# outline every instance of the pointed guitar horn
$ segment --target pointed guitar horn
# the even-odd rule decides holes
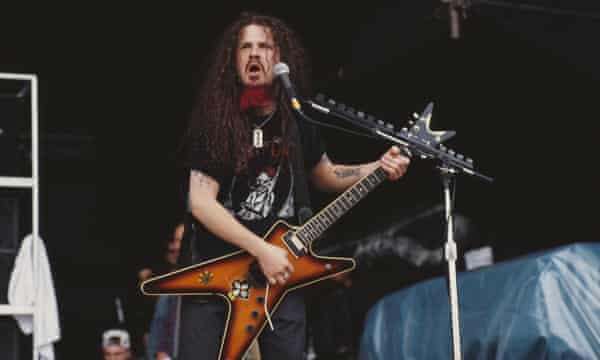
[[[437,131],[432,130],[430,126],[434,104],[433,102],[429,102],[424,110],[412,128],[413,133],[417,134],[424,139],[429,138],[432,143],[440,144],[456,135],[455,131],[448,130],[444,131],[439,130]]]

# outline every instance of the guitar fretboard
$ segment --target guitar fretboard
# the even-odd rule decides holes
[[[313,241],[322,235],[325,231],[354,206],[387,178],[387,173],[380,167],[363,178],[345,191],[326,207],[308,221],[296,232],[296,236],[307,246]]]

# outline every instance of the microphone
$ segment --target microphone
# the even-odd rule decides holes
[[[297,111],[301,111],[301,106],[297,96],[294,88],[289,77],[289,68],[287,64],[281,62],[274,65],[274,72],[275,76],[280,78],[282,82],[284,88],[290,100],[292,108]]]

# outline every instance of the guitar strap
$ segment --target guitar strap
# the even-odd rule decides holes
[[[196,244],[198,231],[196,222],[191,212],[189,201],[189,194],[186,198],[186,210],[184,213],[184,224],[185,222],[183,238],[181,244],[180,255],[178,261],[178,265],[185,266],[193,264],[197,262],[199,257],[197,253],[197,248]]]
[[[297,226],[305,223],[313,214],[308,187],[304,157],[303,147],[310,143],[308,140],[311,135],[311,130],[305,122],[296,115],[296,121],[291,122],[290,130],[293,132],[292,135],[297,135],[298,140],[291,150],[291,155],[292,169],[294,173],[294,182],[293,180],[295,211]]]

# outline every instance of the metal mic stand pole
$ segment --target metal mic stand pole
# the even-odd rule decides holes
[[[443,188],[445,203],[445,207],[446,223],[447,227],[446,231],[447,237],[444,250],[446,260],[448,264],[448,285],[450,305],[451,325],[453,349],[453,360],[462,360],[461,351],[461,343],[459,317],[458,294],[458,289],[456,277],[456,270],[457,248],[454,239],[453,214],[453,210],[450,186],[456,174],[456,170],[452,168],[443,165],[439,167]]]
[[[457,248],[454,239],[453,211],[451,193],[451,184],[455,177],[459,173],[475,176],[492,183],[492,178],[475,171],[472,160],[445,147],[441,143],[455,135],[455,131],[431,131],[429,124],[434,103],[429,103],[417,121],[410,129],[403,129],[399,132],[393,132],[394,126],[375,125],[375,119],[367,117],[361,112],[355,114],[354,109],[346,111],[346,106],[337,105],[333,100],[325,101],[324,96],[317,97],[317,102],[307,101],[310,107],[320,112],[349,122],[364,129],[381,138],[395,143],[402,146],[423,159],[438,159],[442,163],[439,167],[443,187],[447,230],[447,240],[445,246],[445,255],[448,265],[448,282],[453,350],[453,360],[462,360],[461,351],[461,343],[459,317],[458,288],[456,277],[456,270]],[[463,0],[457,0],[462,4]]]

